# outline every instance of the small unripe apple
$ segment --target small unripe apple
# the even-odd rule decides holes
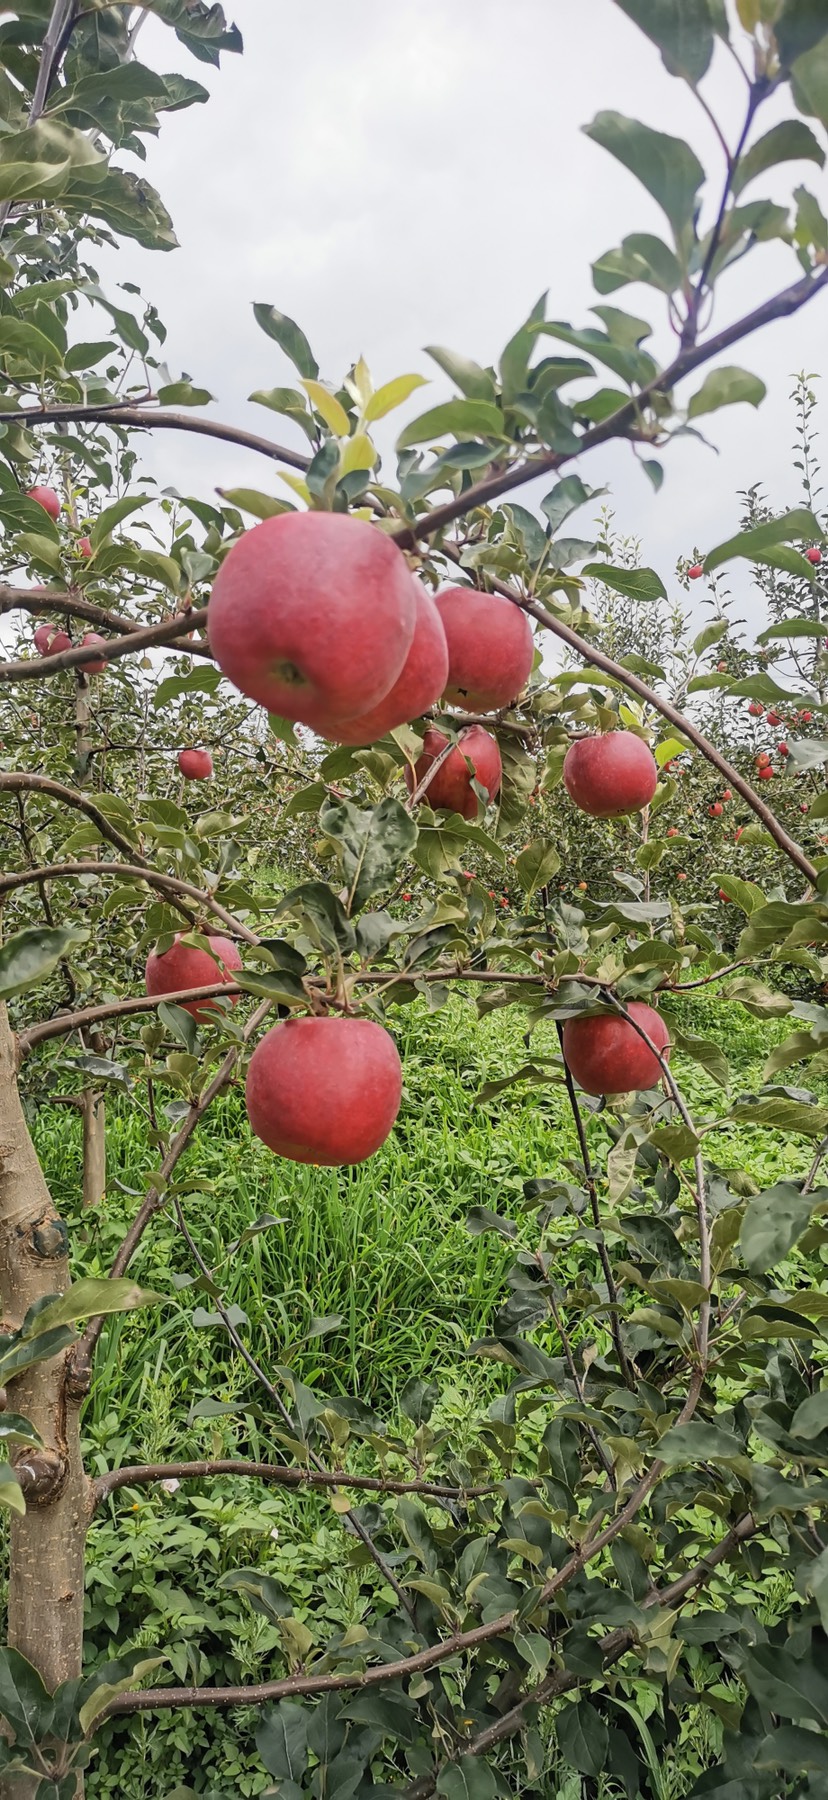
[[[688,578],[694,580],[702,577],[704,573],[704,569],[702,564],[697,563],[689,567],[688,572]]]
[[[40,505],[53,520],[57,520],[61,509],[61,503],[58,495],[50,486],[36,485],[27,491],[26,497]]]
[[[234,942],[222,936],[209,935],[208,940],[212,953],[181,942],[181,934],[178,934],[171,948],[160,955],[153,950],[147,961],[145,975],[147,995],[160,997],[185,989],[232,981],[234,973],[242,967],[242,959]],[[180,1002],[199,1023],[221,1009],[214,1001],[208,998],[195,1002]],[[238,997],[233,995],[231,999],[234,1006]]]
[[[656,1085],[662,1075],[658,1060],[631,1023],[615,1014],[604,1013],[599,1015],[580,1015],[566,1021],[563,1031],[563,1055],[571,1074],[584,1091],[595,1096],[645,1090]],[[644,1003],[632,1001],[626,1009],[665,1058],[669,1056],[670,1046],[669,1032],[659,1013]]]
[[[748,708],[748,712],[751,716],[758,717],[762,716],[764,712],[764,708],[761,702],[755,701],[750,701]]]
[[[710,816],[716,817],[721,816],[723,809],[722,803],[717,801],[711,804],[708,809]]]
[[[104,673],[108,666],[106,658],[99,658],[80,665],[84,673],[88,675]],[[104,643],[108,641],[100,634],[93,631],[85,633],[81,641],[84,646],[97,643]]]
[[[767,781],[773,778],[775,773],[772,767],[768,766],[764,766],[758,770],[758,778],[763,781]]]
[[[679,835],[678,827],[672,826],[667,829],[667,838],[671,838]]]
[[[180,752],[177,759],[180,772],[185,779],[192,780],[201,780],[209,778],[213,772],[213,761],[210,752],[202,749],[188,748]]]
[[[34,643],[41,656],[53,655],[72,647],[71,639],[67,633],[60,628],[50,624],[41,624],[34,633]]]
[[[584,892],[588,891],[588,886],[587,882],[582,880],[577,885],[578,890]]]
[[[402,1069],[394,1039],[378,1023],[358,1017],[296,1017],[277,1024],[260,1040],[250,1061],[246,1085],[246,1107],[252,1131],[275,1153],[296,1162],[334,1166],[360,1163],[372,1155],[388,1137],[398,1114],[402,1089]]]
[[[444,810],[458,813],[469,821],[476,819],[481,809],[478,798],[471,785],[473,779],[477,779],[492,801],[499,791],[502,777],[500,752],[495,738],[480,726],[471,726],[460,732],[457,743],[436,771],[422,796],[422,803],[435,811]],[[409,793],[413,793],[450,741],[444,733],[432,727],[425,732],[422,752],[412,772],[410,765],[406,765],[405,778]]]
[[[805,551],[805,555],[807,559],[813,566],[817,566],[821,563],[822,557],[822,553],[818,547],[814,546]]]
[[[591,816],[607,818],[640,811],[652,798],[658,782],[658,768],[649,746],[632,732],[619,730],[577,740],[568,748],[563,767],[563,779],[570,797],[578,808]]]
[[[463,587],[451,587],[438,594],[436,604],[443,624],[448,648],[449,670],[444,699],[468,711],[492,711],[509,705],[523,689],[531,672],[534,656],[534,642],[529,617],[516,605],[501,596]]]
[[[799,806],[800,813],[805,814],[809,813],[809,807],[808,803],[802,802]]]
[[[677,873],[676,879],[680,881],[684,881],[687,879],[686,872],[681,871]]]
[[[449,664],[446,639],[440,615],[434,601],[419,581],[414,581],[416,617],[413,637],[401,673],[389,691],[377,705],[359,717],[333,725],[330,733],[337,742],[348,745],[369,745],[399,725],[417,719],[442,696],[447,681]]]
[[[361,717],[383,700],[401,673],[415,632],[416,594],[408,564],[399,548],[375,526],[341,513],[299,512],[273,516],[247,531],[225,557],[214,582],[209,604],[208,636],[219,667],[240,691],[275,714],[306,724],[326,736],[335,737],[337,723]]]

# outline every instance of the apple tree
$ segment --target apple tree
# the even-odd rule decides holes
[[[692,1791],[748,1800],[824,1792],[828,1714],[828,1391],[825,1370],[828,1106],[788,1071],[825,1057],[828,1010],[773,985],[780,961],[824,983],[828,858],[808,855],[750,776],[706,731],[691,677],[681,706],[655,673],[601,647],[586,605],[587,581],[646,603],[667,593],[656,570],[617,562],[571,535],[570,517],[589,503],[588,452],[622,438],[657,488],[672,435],[727,404],[762,401],[762,380],[730,359],[760,326],[794,317],[828,288],[828,222],[809,187],[785,205],[759,197],[764,174],[791,159],[823,168],[828,117],[828,18],[808,0],[617,0],[715,124],[721,164],[707,172],[690,143],[610,111],[586,128],[662,208],[664,236],[634,230],[594,261],[595,324],[570,326],[539,301],[490,367],[436,346],[429,353],[457,391],[402,426],[395,470],[381,467],[372,427],[413,396],[422,378],[404,373],[375,387],[364,360],[328,381],[298,323],[259,303],[265,382],[278,349],[295,374],[252,397],[284,422],[285,443],[213,422],[206,392],[162,365],[163,326],[151,303],[112,301],[94,275],[95,245],[131,239],[164,252],[176,242],[161,198],[117,161],[204,88],[141,63],[139,31],[151,12],[202,62],[242,49],[238,30],[205,0],[149,0],[133,5],[21,0],[1,20],[0,503],[4,551],[0,829],[3,835],[0,1078],[0,1429],[9,1447],[0,1493],[11,1523],[7,1644],[0,1658],[0,1794],[74,1800],[93,1753],[136,1713],[254,1707],[260,1757],[283,1800],[309,1795],[489,1796],[550,1788],[549,1751],[589,1792],[660,1793],[660,1764],[691,1708],[713,1719],[715,1752]],[[407,1435],[392,1434],[356,1396],[343,1402],[264,1362],[234,1317],[187,1219],[187,1151],[229,1084],[245,1078],[250,1126],[276,1155],[344,1165],[366,1158],[392,1129],[403,1076],[393,1034],[399,1009],[424,996],[437,1011],[451,993],[484,1011],[515,1004],[551,1048],[509,1078],[557,1084],[571,1109],[581,1155],[528,1182],[518,1217],[478,1208],[468,1225],[513,1245],[508,1298],[476,1350],[504,1365],[503,1392],[459,1442],[432,1427],[432,1384],[406,1387]],[[109,1665],[83,1673],[84,1548],[90,1518],[119,1491],[224,1474],[328,1494],[366,1593],[362,1625],[317,1642],[270,1579],[239,1570],[238,1585],[278,1629],[280,1648],[254,1684],[175,1686],[163,1656],[114,1644]],[[78,1425],[110,1314],[175,1300],[140,1286],[141,1249],[161,1215],[173,1221],[267,1419],[270,1458],[84,1469]],[[88,1275],[47,1190],[23,1109],[61,1080],[90,1110],[90,1199],[100,1200],[100,1097],[113,1082],[148,1115],[157,1161],[106,1279]],[[723,706],[757,695],[811,719],[791,761],[822,765],[823,685],[799,641],[824,628],[820,520],[809,505],[751,523],[691,565],[710,577],[740,557],[793,581],[797,615],[774,614],[775,673],[714,671]],[[661,830],[680,764],[709,769],[752,813],[766,877],[747,881],[723,860],[718,886],[744,921],[728,956],[701,909],[681,906]],[[141,432],[194,430],[262,453],[263,489],[156,497],[140,473]],[[726,1044],[677,1027],[675,997],[713,989],[758,1015],[796,1019],[755,1094],[731,1094]],[[647,815],[595,892],[561,897],[559,843],[534,823],[530,801],[564,783],[575,857],[583,819]],[[731,266],[771,241],[791,248],[792,281],[714,332],[709,317]],[[797,1172],[760,1191],[719,1149],[728,1121],[785,1133]],[[520,906],[503,915],[465,864],[479,851],[497,861],[520,823]],[[652,326],[608,299],[633,284],[668,312],[676,350],[663,367],[646,346]],[[714,55],[728,63],[744,122],[731,142],[703,88]],[[720,1083],[725,1111],[691,1112],[678,1079],[689,1059]],[[787,1601],[766,1623],[743,1598],[744,1584],[775,1576]],[[538,475],[551,484],[536,512],[516,497]],[[541,653],[551,640],[570,658],[556,673]],[[414,914],[396,904],[403,884],[418,891]]]

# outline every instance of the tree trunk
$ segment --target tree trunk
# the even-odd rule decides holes
[[[103,1200],[106,1186],[106,1124],[105,1101],[102,1094],[93,1090],[86,1090],[83,1096],[83,1201],[85,1206],[96,1206]]]
[[[90,1488],[80,1460],[77,1400],[67,1393],[65,1357],[61,1355],[25,1371],[9,1383],[9,1408],[33,1422],[44,1440],[44,1452],[24,1449],[15,1460],[28,1507],[24,1516],[12,1516],[7,1641],[36,1666],[48,1690],[81,1672],[83,1626],[85,1537],[90,1514]],[[0,1005],[0,1300],[5,1324],[18,1327],[30,1305],[41,1296],[63,1292],[69,1284],[66,1228],[54,1209],[25,1121],[17,1089],[13,1039],[4,1006]],[[28,1794],[27,1778],[0,1779],[0,1800]]]

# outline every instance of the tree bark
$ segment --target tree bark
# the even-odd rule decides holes
[[[9,1408],[32,1421],[44,1440],[45,1451],[22,1450],[14,1461],[26,1496],[27,1513],[12,1518],[7,1642],[34,1664],[50,1692],[62,1681],[80,1675],[83,1628],[85,1538],[91,1510],[91,1491],[81,1463],[78,1423],[79,1403],[67,1392],[65,1354],[25,1371],[8,1383]],[[0,1005],[0,1301],[5,1325],[17,1328],[35,1299],[63,1292],[70,1282],[66,1229],[55,1210],[26,1124],[18,1093],[13,1040],[4,1006]],[[0,1778],[0,1800],[28,1794],[27,1778]]]
[[[106,1185],[106,1118],[105,1101],[102,1094],[94,1090],[86,1090],[83,1097],[83,1206],[97,1206],[104,1197]]]

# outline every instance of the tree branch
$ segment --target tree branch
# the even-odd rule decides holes
[[[583,434],[576,452],[548,452],[511,465],[507,470],[486,477],[439,507],[430,510],[412,524],[401,524],[389,534],[400,545],[413,548],[421,538],[432,537],[449,523],[480,506],[484,506],[541,475],[550,473],[609,440],[624,436],[639,418],[641,407],[655,393],[669,390],[689,373],[769,323],[797,312],[828,284],[828,266],[816,276],[807,275],[702,344],[683,348],[672,362],[615,413]]]
[[[238,428],[179,412],[146,406],[137,406],[117,401],[96,405],[58,405],[41,408],[25,408],[3,414],[3,421],[28,427],[64,423],[102,423],[137,429],[162,429],[177,430],[206,436],[257,452],[303,472],[308,468],[311,458],[300,451],[292,450],[274,441]]]
[[[24,772],[11,771],[0,773],[0,792],[5,791],[17,793],[24,791],[43,793],[85,814],[95,825],[101,835],[129,858],[140,865],[142,878],[146,878],[149,868],[144,859],[136,849],[86,796],[50,778]]]
[[[160,873],[143,864],[109,863],[90,860],[54,865],[46,865],[0,877],[0,896],[34,882],[61,880],[84,875],[108,875],[139,880],[150,886],[169,891],[171,895],[181,895],[194,899],[200,907],[209,908],[233,933],[252,945],[259,945],[259,937],[219,903],[210,892],[180,879]],[[187,918],[192,916],[187,909],[181,908]]]
[[[0,681],[9,683],[27,679],[39,680],[72,668],[82,668],[85,663],[102,659],[106,661],[141,652],[148,648],[171,643],[173,639],[184,637],[196,629],[206,626],[207,608],[197,611],[185,611],[151,626],[134,629],[119,638],[87,646],[77,645],[52,655],[0,662]],[[198,653],[212,655],[204,641],[196,647]],[[192,647],[186,644],[178,647],[188,650]]]
[[[165,1480],[199,1480],[224,1475],[260,1480],[284,1487],[346,1488],[380,1494],[416,1494],[439,1500],[470,1500],[497,1491],[495,1483],[465,1489],[422,1481],[354,1475],[345,1470],[321,1470],[229,1459],[166,1464],[126,1466],[98,1477],[92,1481],[92,1500],[94,1508],[120,1488],[150,1485]]]
[[[67,618],[76,617],[120,635],[130,635],[143,628],[133,619],[112,612],[82,597],[76,588],[68,592],[48,589],[17,589],[0,587],[0,615],[16,611],[24,611],[32,614],[57,613]],[[208,645],[188,642],[180,648],[190,654],[213,657]]]

